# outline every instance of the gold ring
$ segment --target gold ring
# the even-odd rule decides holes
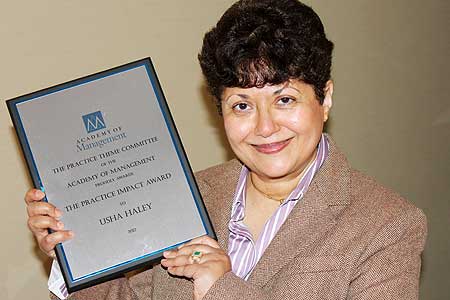
[[[191,260],[192,258],[193,263],[200,263],[201,257],[202,257],[202,253],[203,252],[197,250],[193,251],[193,252],[191,256]]]

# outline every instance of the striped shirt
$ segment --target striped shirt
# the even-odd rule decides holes
[[[262,255],[294,207],[306,192],[313,178],[322,165],[328,155],[329,147],[327,137],[322,133],[317,152],[314,162],[310,164],[296,187],[274,213],[266,222],[258,239],[255,241],[243,221],[245,216],[246,186],[249,170],[243,165],[233,201],[231,217],[228,225],[229,229],[229,241],[228,254],[231,260],[233,273],[246,281]]]

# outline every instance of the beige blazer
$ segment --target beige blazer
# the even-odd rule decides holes
[[[242,280],[230,272],[221,277],[210,289],[204,300],[238,300],[346,299],[418,299],[418,290],[421,258],[426,236],[426,219],[422,212],[393,192],[381,186],[370,178],[350,168],[345,157],[330,138],[330,154],[317,174],[304,198],[297,204],[265,252],[247,281]],[[130,277],[115,280],[74,293],[69,299],[124,299],[186,300],[192,298],[192,283],[186,279],[170,277],[159,264],[152,268]],[[228,241],[228,222],[230,217],[232,201],[241,166],[237,159],[197,173],[196,177],[220,244],[226,250]]]

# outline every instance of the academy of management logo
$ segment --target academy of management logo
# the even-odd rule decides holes
[[[82,117],[87,133],[89,133],[102,129],[106,128],[106,127],[101,111],[97,111],[86,115],[84,115]]]

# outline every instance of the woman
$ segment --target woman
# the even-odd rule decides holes
[[[422,213],[397,195],[380,186],[371,179],[351,168],[330,137],[322,133],[332,105],[333,83],[330,79],[331,57],[333,45],[326,37],[321,21],[312,9],[294,0],[241,0],[228,9],[213,29],[206,34],[199,59],[210,90],[223,117],[227,138],[238,159],[200,172],[195,175],[218,237],[218,242],[205,236],[195,239],[176,250],[165,252],[161,264],[134,276],[115,280],[70,295],[74,299],[366,299],[417,299],[420,258],[426,234],[426,223]],[[63,225],[57,219],[62,213],[50,204],[38,201],[44,196],[40,191],[30,190],[25,198],[28,205],[29,225],[43,251],[53,257],[55,244],[72,238],[72,232],[63,230]],[[51,235],[46,232],[48,228],[55,230]]]

